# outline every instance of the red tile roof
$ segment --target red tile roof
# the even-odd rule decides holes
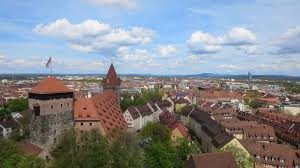
[[[300,165],[299,151],[291,148],[289,145],[280,144],[264,143],[258,143],[250,141],[241,141],[242,144],[252,156],[254,156],[256,162],[262,164],[266,164],[278,166],[282,166],[290,168],[294,167],[296,165]],[[284,163],[279,161],[284,159]]]
[[[45,94],[62,93],[67,93],[72,92],[74,91],[70,89],[65,86],[62,81],[59,80],[54,77],[47,77],[39,82],[37,86],[34,87],[28,92],[32,93],[41,94]]]
[[[188,130],[182,123],[178,122],[177,121],[175,117],[176,116],[174,116],[168,111],[166,110],[162,112],[159,117],[161,123],[168,127],[171,131],[172,131],[177,128],[180,131],[181,135],[189,140],[190,140],[190,138],[188,134]]]
[[[23,144],[22,142],[21,148],[23,153],[29,155],[38,155],[44,150],[38,146],[35,145],[29,142],[24,142]]]
[[[190,159],[185,163],[183,167],[186,168],[238,168],[234,157],[231,152],[221,152],[219,153],[212,153],[200,154],[196,154],[192,155],[191,159]]]
[[[95,95],[97,96],[91,97],[93,98],[80,99],[75,101],[75,106],[74,113],[75,121],[92,120],[98,120],[103,128],[105,132],[105,134],[113,138],[116,136],[113,131],[116,129],[123,132],[127,130],[127,123],[122,114],[116,98],[116,94],[110,91]]]

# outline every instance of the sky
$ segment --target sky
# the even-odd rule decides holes
[[[51,71],[44,66],[51,55],[54,73],[106,73],[110,64],[114,63],[117,72],[121,74],[189,74],[211,73],[226,74],[245,74],[249,71],[253,74],[288,75],[299,76],[300,66],[300,0],[188,0],[182,1],[164,0],[48,0],[0,0],[0,73],[47,73]]]

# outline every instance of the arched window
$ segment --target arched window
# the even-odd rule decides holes
[[[39,116],[40,114],[40,107],[38,103],[36,104],[35,104],[33,108],[35,109],[33,110],[35,115],[35,116]]]

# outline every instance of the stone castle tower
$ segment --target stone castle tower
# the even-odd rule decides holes
[[[30,138],[33,143],[42,147],[48,149],[57,142],[61,135],[67,130],[73,128],[73,108],[74,98],[73,91],[67,88],[62,82],[57,79],[53,77],[48,77],[41,81],[40,81],[38,85],[32,88],[28,95],[28,101],[30,112],[30,122],[29,126],[30,132]]]
[[[118,103],[120,104],[120,90],[121,80],[118,76],[113,65],[114,64],[111,64],[107,74],[106,78],[103,78],[103,90],[104,92],[110,90],[114,92],[117,96]]]

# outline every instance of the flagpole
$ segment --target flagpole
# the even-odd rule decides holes
[[[51,59],[51,77],[53,75],[52,71],[52,67],[53,61]]]

